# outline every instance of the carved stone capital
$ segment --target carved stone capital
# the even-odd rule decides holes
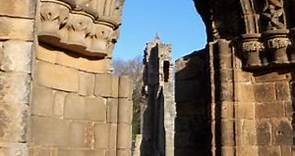
[[[264,47],[262,43],[258,41],[244,41],[242,44],[242,48],[244,52],[258,52],[263,51]]]
[[[41,42],[65,49],[85,55],[100,57],[110,56],[119,35],[119,28],[123,1],[119,0],[105,0],[101,1],[95,0],[41,0],[40,21],[38,35]]]
[[[284,48],[288,47],[291,43],[289,39],[290,38],[270,38],[272,39],[268,39],[266,42],[266,46],[271,49],[277,49]]]
[[[57,37],[58,37],[58,33],[59,29],[67,23],[69,16],[70,8],[66,4],[60,3],[55,3],[46,2],[42,3],[40,11],[40,18],[39,35],[51,35]]]
[[[282,29],[278,30],[268,31],[264,32],[263,36],[265,43],[266,48],[273,49],[279,49],[288,47],[291,43],[289,37],[288,39],[288,35],[289,31],[285,29]]]
[[[289,63],[288,57],[287,54],[287,50],[289,46],[291,43],[290,38],[289,40],[288,35],[289,31],[285,29],[279,29],[281,30],[269,31],[265,32],[264,37],[265,45],[269,52],[271,53],[272,57],[272,62],[277,65],[280,64],[285,64]]]

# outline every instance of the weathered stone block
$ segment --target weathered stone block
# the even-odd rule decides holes
[[[222,122],[221,120],[220,126],[221,126],[219,130],[222,130],[221,137],[222,138],[220,144],[220,145],[225,146],[233,146],[234,144],[234,128],[233,130],[234,125],[234,121],[228,120],[223,120]]]
[[[0,140],[3,142],[27,142],[27,129],[26,125],[28,118],[29,113],[28,113],[30,109],[28,105],[29,103],[29,97],[31,88],[30,83],[31,78],[28,74],[20,73],[4,73],[0,72],[0,112],[0,118],[1,116],[0,125]]]
[[[117,156],[116,152],[116,148],[115,150],[108,150],[106,153],[107,156]]]
[[[85,72],[96,73],[106,73],[110,70],[111,66],[111,60],[107,59],[93,59],[81,57],[79,55],[71,53],[59,51],[57,54],[56,59],[56,61],[58,64],[73,68],[78,69]]]
[[[50,149],[42,148],[32,148],[34,149],[30,149],[30,151],[29,156],[51,156],[51,150]]]
[[[61,51],[58,51],[56,54],[56,63],[61,65],[77,69],[79,69],[79,58],[80,56],[74,53],[65,52]]]
[[[288,117],[292,117],[293,113],[293,103],[291,102],[286,102],[284,103],[285,111],[285,116]]]
[[[234,108],[233,110],[234,106],[234,103],[230,102],[224,102],[221,104],[221,108],[220,112],[221,110],[220,114],[221,118],[228,119],[233,119],[234,113]]]
[[[65,115],[64,113],[65,118],[72,119],[84,119],[85,117],[85,99],[82,97],[74,94],[70,94],[66,96],[64,110]]]
[[[220,70],[220,82],[223,83],[232,83],[233,81],[233,70],[231,69],[224,69]]]
[[[43,87],[37,86],[39,85],[34,85],[33,89],[32,102],[32,114],[34,115],[47,116],[51,116],[53,112],[54,96],[53,90]]]
[[[258,82],[271,82],[285,80],[287,79],[288,74],[282,74],[278,72],[271,72],[269,73],[265,73],[260,75],[256,75],[255,77],[255,81]]]
[[[96,150],[84,149],[86,150],[80,149],[59,149],[58,152],[58,156],[106,156],[105,154],[105,150],[99,149],[101,150]]]
[[[121,78],[120,76],[119,85],[119,97],[127,98],[131,98],[132,96],[133,86],[131,81],[128,77],[124,76],[122,76]]]
[[[238,94],[237,95],[238,101],[243,102],[255,102],[254,94],[253,85],[251,84],[246,83],[243,83],[239,84],[237,88],[238,90],[237,89]]]
[[[255,77],[255,81],[258,82],[270,82],[279,81],[286,80],[289,76],[289,74],[282,73],[284,74],[277,72],[272,72],[268,73],[264,73],[260,75],[256,75]]]
[[[27,155],[29,151],[29,150],[27,146],[29,146],[25,143],[9,143],[11,144],[5,143],[1,143],[0,146],[0,156],[18,156],[16,155],[25,156],[29,156]]]
[[[131,150],[125,149],[120,149],[118,150],[117,151],[117,156],[130,156],[131,154]]]
[[[30,84],[31,79],[30,75],[23,73],[6,73],[0,72],[0,103],[23,104],[28,104],[29,102],[30,91],[31,89]]]
[[[236,122],[237,131],[235,135],[236,135],[237,140],[237,144],[243,146],[253,146],[257,144],[256,128],[256,124],[255,120],[240,120]]]
[[[270,123],[269,123],[266,121],[257,121],[257,126],[256,124],[257,130],[257,144],[260,145],[269,145],[271,140],[271,127]]]
[[[86,96],[87,95],[93,95],[94,93],[95,80],[95,76],[93,74],[82,72],[80,72],[79,75],[79,94],[82,95]]]
[[[238,155],[243,156],[257,156],[258,154],[258,147],[256,146],[239,146],[238,145],[237,150]]]
[[[64,112],[65,98],[67,94],[67,93],[59,91],[56,91],[55,94],[54,100],[53,111],[54,115],[58,117],[63,118]]]
[[[237,103],[236,108],[237,108],[236,117],[240,119],[254,119],[255,117],[255,103],[247,103],[239,102],[241,103]]]
[[[223,147],[221,147],[221,155],[228,156],[234,156],[235,154],[234,155],[235,151],[234,147],[226,146]]]
[[[275,84],[276,90],[276,96],[277,100],[284,101],[291,101],[291,92],[289,83],[287,81],[285,82],[278,82]]]
[[[96,77],[95,94],[97,96],[111,96],[112,93],[111,92],[112,82],[111,75],[107,74],[97,74]]]
[[[84,98],[80,96],[74,94],[70,94],[66,97],[65,108],[65,118],[71,119],[90,120],[101,121],[105,121],[106,119],[106,100],[102,98]]]
[[[38,46],[36,51],[36,55],[37,59],[51,63],[54,63],[52,64],[56,63],[56,57],[57,53],[58,53],[60,52],[50,49],[51,48],[42,44]]]
[[[112,97],[119,97],[119,83],[120,85],[119,80],[120,80],[119,77],[118,77],[114,75],[113,74],[112,81]]]
[[[131,131],[132,133],[131,125],[129,124],[118,124],[117,143],[117,148],[122,149],[131,149]]]
[[[49,64],[51,63],[41,62],[39,61],[37,64],[36,78],[38,83],[48,87],[62,90],[67,91],[74,91],[74,92],[78,91],[79,79],[78,71],[72,69],[57,65]]]
[[[35,16],[35,11],[36,1],[32,0],[12,0],[14,1],[8,0],[1,0],[0,13],[0,15],[5,15],[19,17],[30,18],[34,18]]]
[[[281,156],[295,156],[293,155],[292,154],[292,146],[281,146]]]
[[[293,130],[292,126],[291,121],[282,119],[283,120],[272,120],[272,124],[273,128],[272,130],[273,144],[278,145],[287,145],[292,146],[293,144]]]
[[[275,87],[274,83],[266,83],[262,84],[256,84],[254,87],[255,94],[255,98],[257,102],[265,103],[266,102],[274,102],[276,100]]]
[[[109,124],[109,139],[108,148],[111,149],[116,149],[117,143],[117,124]]]
[[[107,148],[108,146],[108,139],[109,135],[108,126],[107,124],[96,124],[95,127],[95,145],[96,143],[95,147],[98,148]]]
[[[273,103],[266,103],[256,104],[256,110],[255,108],[256,114],[256,118],[266,118],[279,117],[283,117],[285,116],[284,103],[280,102],[275,102]]]
[[[237,71],[237,81],[240,82],[252,82],[253,81],[252,78],[252,73],[248,72],[241,71]]]
[[[12,41],[7,41],[3,43],[3,51],[2,56],[0,62],[0,66],[1,70],[10,72],[13,71],[18,72],[31,73],[31,60],[32,46],[32,42],[25,42],[21,41],[11,40]]]
[[[97,98],[86,98],[85,101],[85,119],[89,120],[100,121],[105,122],[106,120],[106,115],[107,111],[106,104],[106,99],[99,97],[95,97]]]
[[[133,113],[132,106],[132,101],[129,100],[125,98],[123,99],[119,99],[118,114],[118,122],[121,123],[131,124],[132,120],[132,111]]]
[[[79,69],[80,69],[87,72],[96,73],[105,73],[109,72],[109,71],[111,68],[111,60],[107,59],[97,60],[93,60],[85,58],[80,58],[79,61]]]
[[[233,98],[233,90],[234,86],[233,88],[233,83],[229,82],[227,83],[221,83],[220,88],[221,89],[220,94],[220,99],[217,99],[223,102],[231,102]]]
[[[117,123],[118,119],[118,106],[119,102],[117,98],[108,98],[107,101],[107,122],[110,123]]]
[[[280,147],[278,146],[261,146],[260,148],[260,145],[258,151],[259,155],[260,156],[281,156]]]
[[[68,135],[69,142],[69,146],[75,148],[82,148],[82,147],[86,148],[86,147],[90,148],[91,146],[91,142],[87,141],[89,139],[86,137],[90,137],[90,140],[92,140],[92,138],[91,134],[94,134],[94,129],[89,129],[88,127],[88,123],[82,122],[72,122],[70,123],[69,132],[69,137]]]
[[[96,75],[95,84],[95,94],[96,96],[111,97],[113,96],[114,92],[119,92],[112,89],[115,88],[117,88],[113,86],[113,76],[110,74],[98,74]],[[115,83],[114,85],[116,85]]]
[[[32,41],[34,34],[33,36],[34,29],[33,31],[34,22],[33,20],[14,18],[4,17],[0,17],[0,39],[6,40],[7,39],[23,40],[27,40]]]
[[[50,118],[49,118],[32,117],[31,130],[31,134],[33,134],[31,140],[33,144],[42,145],[49,145],[62,146],[66,146],[68,142],[68,137],[69,123],[68,121]]]

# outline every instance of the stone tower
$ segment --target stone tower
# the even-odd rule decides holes
[[[176,113],[175,107],[174,96],[174,73],[172,59],[172,54],[171,45],[165,44],[161,42],[159,36],[157,36],[152,42],[148,43],[144,52],[144,95],[147,100],[147,104],[143,116],[143,127],[142,134],[143,132],[142,149],[142,156],[174,156],[174,121]]]
[[[0,156],[129,156],[131,147],[132,93],[131,83],[127,77],[117,77],[112,75],[112,51],[119,35],[123,5],[124,0],[0,0],[0,113]]]

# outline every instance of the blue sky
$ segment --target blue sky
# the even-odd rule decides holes
[[[166,43],[170,43],[173,47],[174,59],[176,59],[195,50],[203,48],[206,42],[205,28],[200,17],[195,10],[192,0],[126,0],[123,16],[123,24],[121,28],[121,34],[114,51],[114,58],[127,60],[139,55],[142,55],[146,43],[154,38],[156,33],[159,33],[162,40]]]

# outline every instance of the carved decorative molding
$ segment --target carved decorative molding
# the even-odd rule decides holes
[[[41,0],[40,21],[38,32],[39,41],[57,47],[80,53],[87,56],[103,57],[107,56],[111,56],[114,46],[118,38],[121,15],[123,4],[122,0]]]
[[[295,62],[295,35],[294,31],[295,25],[294,19],[295,15],[294,8],[295,3],[293,1],[275,0],[199,0],[195,0],[197,8],[202,16],[207,27],[209,42],[214,42],[218,39],[225,39],[233,42],[234,49],[239,49],[237,57],[242,59],[244,69],[259,70],[266,68],[293,66]],[[219,37],[215,37],[217,33]]]

